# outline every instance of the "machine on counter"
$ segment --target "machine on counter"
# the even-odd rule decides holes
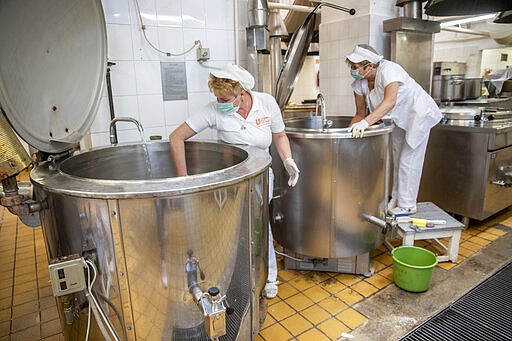
[[[443,62],[434,62],[433,67],[432,88],[431,95],[436,102],[447,102],[467,100],[477,99],[481,96],[484,83],[482,78],[469,78],[465,77],[466,69],[466,63],[441,61]]]

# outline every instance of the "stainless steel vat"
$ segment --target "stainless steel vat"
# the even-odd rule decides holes
[[[431,130],[419,192],[418,201],[431,201],[446,211],[461,215],[466,222],[469,218],[482,220],[512,205],[512,175],[510,171],[512,164],[512,111],[487,107],[452,106],[441,109],[445,118]]]
[[[387,182],[389,172],[388,143],[391,127],[382,123],[374,125],[368,129],[362,139],[355,139],[346,131],[352,117],[328,117],[333,123],[329,129],[322,129],[321,116],[311,116],[285,120],[286,133],[289,138],[294,158],[301,172],[299,181],[295,187],[291,188],[287,186],[287,175],[280,162],[273,162],[273,169],[276,176],[274,194],[274,198],[271,204],[271,221],[274,238],[287,249],[299,254],[321,258],[336,258],[357,256],[375,249],[383,242],[382,228],[367,221],[369,216],[383,218],[387,195]]]
[[[449,101],[464,100],[464,81],[463,76],[459,75],[446,75],[442,76],[441,85],[441,101]]]
[[[40,213],[49,258],[77,254],[94,261],[98,268],[99,277],[94,286],[99,301],[121,339],[135,340],[206,340],[204,318],[189,292],[190,281],[186,267],[192,262],[198,264],[196,276],[203,291],[216,286],[235,312],[227,317],[227,334],[219,340],[251,340],[259,330],[259,296],[266,279],[268,207],[268,171],[270,156],[260,149],[203,142],[186,142],[186,152],[189,176],[176,178],[168,142],[150,142],[146,144],[131,144],[98,149],[71,157],[61,162],[45,162],[31,171],[31,178],[37,199],[47,203],[49,207]],[[79,306],[86,301],[83,292],[59,297],[61,318],[67,339],[78,340],[85,336],[87,310]],[[96,327],[90,339],[103,339]]]
[[[464,99],[476,99],[480,97],[482,93],[483,79],[484,78],[465,78],[464,81]]]

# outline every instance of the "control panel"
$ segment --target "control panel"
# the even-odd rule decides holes
[[[52,260],[49,265],[50,277],[54,296],[61,296],[84,290],[86,288],[85,273],[84,274],[85,264],[82,258],[78,255],[69,255],[71,256],[60,257]]]

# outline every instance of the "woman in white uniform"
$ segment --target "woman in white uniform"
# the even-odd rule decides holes
[[[356,112],[349,129],[356,138],[363,136],[365,129],[383,118],[391,119],[396,124],[391,134],[391,142],[394,167],[392,197],[388,204],[388,212],[393,215],[412,214],[416,212],[416,204],[425,154],[430,131],[441,119],[442,115],[437,105],[428,93],[398,64],[385,60],[370,45],[360,44],[345,59],[351,70],[351,75],[355,79],[352,85],[355,98]]]
[[[217,102],[211,102],[190,117],[169,135],[169,139],[178,177],[187,175],[184,146],[184,141],[208,127],[216,129],[220,140],[227,143],[248,145],[257,147],[268,152],[273,141],[285,168],[289,175],[288,186],[295,186],[299,177],[299,170],[292,157],[289,141],[284,131],[285,127],[278,104],[274,98],[268,94],[251,91],[255,83],[254,79],[249,72],[237,65],[228,64],[220,70],[211,72],[208,86],[217,98]],[[267,282],[263,292],[268,299],[277,296],[278,289],[276,256],[274,250],[272,233],[269,225],[269,258]],[[269,171],[269,202],[272,196],[274,175],[271,168]]]

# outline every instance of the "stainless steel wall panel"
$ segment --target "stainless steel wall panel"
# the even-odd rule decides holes
[[[391,60],[401,65],[423,88],[428,93],[430,93],[432,73],[433,39],[432,33],[428,33],[411,31],[393,31],[391,34]]]

